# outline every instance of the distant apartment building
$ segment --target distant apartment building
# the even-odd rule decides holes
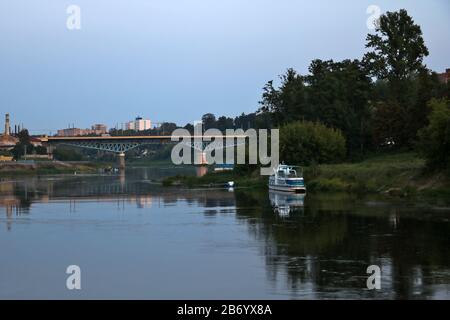
[[[151,129],[151,121],[149,120],[144,119],[140,117],[138,117],[133,121],[127,122],[125,125],[125,130],[129,130],[140,131]]]
[[[448,82],[450,78],[450,70],[448,67],[444,73],[439,73],[438,76],[439,80],[444,83],[448,83]]]
[[[97,135],[102,135],[107,133],[107,126],[103,124],[94,124],[91,128],[92,131]]]
[[[76,136],[97,135],[102,135],[107,133],[107,126],[103,124],[95,124],[90,128],[92,129],[69,128],[63,129],[57,131],[57,136],[65,137],[70,136]]]
[[[83,135],[83,130],[78,128],[69,128],[65,129],[61,129],[57,131],[57,136],[65,137],[66,136],[79,136]]]

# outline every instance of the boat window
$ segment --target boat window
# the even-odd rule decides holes
[[[297,175],[296,176],[296,171],[294,170],[290,170],[289,173],[289,177],[296,177]]]

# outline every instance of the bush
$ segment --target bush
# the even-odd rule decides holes
[[[445,99],[441,100],[434,99],[430,101],[429,106],[431,108],[431,112],[428,117],[429,125],[419,131],[419,149],[427,161],[428,166],[434,169],[450,169],[450,101]]]
[[[307,122],[303,121],[298,121],[286,125],[280,128],[280,160],[286,163],[291,164],[309,165],[313,163],[321,164],[322,163],[337,163],[344,159],[346,152],[346,142],[341,130],[329,128],[320,123]]]
[[[56,160],[65,161],[79,161],[83,160],[83,158],[82,154],[74,150],[69,148],[60,147],[55,149],[53,153],[54,157]]]

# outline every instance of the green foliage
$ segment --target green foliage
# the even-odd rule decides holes
[[[25,153],[28,154],[32,154],[34,150],[34,146],[30,143],[30,137],[27,129],[24,130],[20,131],[18,134],[19,141],[12,150],[11,152],[16,160],[21,158]]]
[[[356,193],[367,192],[385,192],[389,190],[398,192],[403,195],[407,194],[412,195],[415,189],[422,188],[425,184],[429,189],[433,184],[429,182],[434,178],[424,177],[422,173],[425,161],[421,159],[415,154],[411,153],[398,153],[390,155],[372,156],[362,162],[354,163],[326,164],[315,167],[305,167],[304,174],[307,185],[308,191],[343,191]]]
[[[402,9],[397,12],[388,12],[380,17],[378,26],[375,28],[376,34],[368,34],[366,47],[373,49],[364,56],[364,61],[369,67],[373,75],[381,79],[388,79],[391,81],[400,81],[408,78],[411,74],[416,72],[423,68],[423,58],[429,54],[428,50],[422,37],[422,32],[420,26],[414,23],[413,19],[409,16],[406,10]]]
[[[328,126],[340,129],[347,140],[347,150],[350,155],[364,151],[371,140],[370,130],[370,113],[368,101],[370,93],[370,80],[359,60],[345,60],[341,62],[314,60],[309,67],[310,74],[303,77],[290,68],[285,75],[280,76],[281,84],[279,88],[275,88],[272,81],[268,82],[263,90],[260,113],[271,115],[273,126],[278,126],[298,120],[321,122]]]
[[[36,154],[41,155],[46,155],[47,153],[47,148],[43,146],[37,146],[35,149]]]
[[[428,166],[434,168],[450,169],[450,100],[439,100],[433,99],[429,104],[431,111],[429,118],[429,125],[421,130],[419,133],[420,140],[419,144],[419,148],[424,156],[426,157]]]
[[[14,156],[11,151],[5,150],[0,150],[0,156]]]
[[[339,129],[327,128],[324,124],[302,121],[298,121],[280,127],[280,160],[290,164],[308,165],[314,163],[335,163],[343,160],[345,156],[345,139]]]
[[[396,148],[399,145],[403,146],[408,139],[408,132],[406,128],[404,120],[407,116],[407,112],[396,102],[391,101],[389,102],[378,102],[373,120],[373,134],[374,140],[377,146],[382,147]]]
[[[280,75],[281,85],[278,89],[273,86],[273,81],[269,81],[265,86],[263,90],[260,112],[264,113],[268,112],[271,114],[273,125],[278,126],[288,122],[301,119],[305,114],[306,103],[305,98],[305,90],[304,77],[298,74],[292,69],[288,69],[285,75]]]
[[[215,115],[211,113],[207,113],[202,116],[202,122],[204,131],[205,130],[212,128],[216,128],[215,123],[216,125],[216,119]]]
[[[152,155],[149,157],[151,161],[152,160],[170,160],[171,158],[171,153],[173,146],[171,145],[164,145]]]
[[[375,34],[368,34],[366,47],[372,49],[363,57],[363,62],[370,74],[376,77],[381,85],[376,88],[378,94],[381,87],[383,91],[381,95],[375,96],[374,129],[373,134],[377,145],[385,145],[389,143],[393,148],[411,147],[416,139],[417,131],[426,124],[426,103],[435,93],[433,89],[438,83],[437,79],[430,74],[423,64],[423,58],[429,54],[423,38],[421,29],[408,14],[406,10],[402,9],[397,12],[388,12],[381,16]]]
[[[82,154],[70,148],[68,148],[59,147],[54,150],[53,154],[55,159],[62,161],[79,161],[83,160],[83,158]]]

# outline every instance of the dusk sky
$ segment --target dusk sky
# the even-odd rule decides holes
[[[255,111],[265,83],[292,67],[301,73],[306,73],[309,63],[315,58],[336,60],[361,58],[365,50],[365,37],[370,31],[365,24],[369,16],[366,10],[369,5],[378,5],[383,12],[405,8],[421,27],[430,55],[424,61],[430,69],[441,72],[450,67],[450,2],[446,0],[386,1],[372,0],[337,1],[249,0],[35,0],[1,0],[0,5],[0,122],[3,127],[3,114],[10,112],[13,125],[23,123],[33,133],[48,133],[72,124],[83,129],[95,123],[105,123],[109,127],[128,121],[139,115],[155,122],[169,121],[183,125],[198,119],[205,113],[210,112],[219,115],[234,116]],[[81,30],[70,30],[66,27],[67,7],[72,4],[81,7]]]

